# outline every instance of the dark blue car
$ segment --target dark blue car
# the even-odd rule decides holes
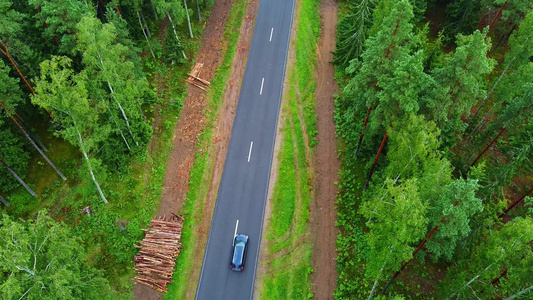
[[[246,251],[248,240],[248,236],[243,234],[238,234],[240,235],[235,236],[232,250],[231,255],[230,269],[234,271],[241,271],[244,269],[245,261]]]

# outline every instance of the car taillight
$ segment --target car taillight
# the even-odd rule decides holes
[[[230,264],[230,269],[232,269],[232,266]]]
[[[243,267],[241,267],[241,270],[243,270]]]

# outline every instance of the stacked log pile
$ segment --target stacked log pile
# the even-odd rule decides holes
[[[190,76],[187,80],[188,82],[197,87],[207,92],[207,88],[210,84],[210,82],[199,77],[200,76],[200,72],[203,66],[203,63],[196,63],[192,71],[188,74]]]
[[[133,245],[140,250],[134,258],[135,266],[138,275],[134,279],[135,282],[148,286],[161,292],[167,292],[166,285],[172,282],[172,277],[176,259],[180,252],[181,245],[180,241],[183,224],[183,218],[176,215],[169,220],[159,219],[152,220],[148,229],[143,229],[146,233],[144,238],[139,245]]]

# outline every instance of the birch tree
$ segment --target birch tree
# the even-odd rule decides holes
[[[2,62],[0,62],[0,82],[2,82],[0,85],[0,108],[4,111],[6,116],[9,117],[16,126],[27,139],[34,148],[41,156],[55,171],[64,181],[66,178],[62,173],[53,163],[47,156],[44,152],[31,137],[29,132],[24,129],[15,118],[14,115],[16,115],[15,110],[14,110],[17,105],[17,103],[23,101],[20,98],[20,91],[18,85],[15,84],[16,81],[8,76],[8,70]]]
[[[176,26],[182,24],[186,17],[186,12],[183,8],[178,0],[172,0],[168,1],[164,0],[154,0],[153,2],[156,9],[159,14],[167,17],[168,18],[172,28],[173,35],[178,45],[181,49],[182,58],[187,59],[180,40],[176,30]]]
[[[78,147],[82,153],[88,168],[92,180],[96,187],[101,198],[104,203],[108,202],[97,180],[93,166],[95,162],[90,159],[88,154],[97,146],[99,142],[108,138],[110,129],[109,126],[99,124],[98,119],[101,115],[102,107],[97,103],[89,99],[87,90],[85,86],[87,80],[87,76],[84,72],[74,75],[71,69],[71,60],[65,57],[54,57],[49,61],[44,61],[41,65],[41,76],[37,82],[36,91],[38,92],[32,98],[32,102],[53,112],[54,120],[62,125],[62,129],[58,134],[62,136],[65,140]]]
[[[372,294],[379,281],[383,276],[383,272],[392,271],[397,271],[403,262],[411,259],[413,248],[411,244],[421,239],[424,235],[428,221],[425,217],[426,206],[421,201],[418,195],[416,179],[408,180],[396,185],[393,179],[386,179],[383,187],[373,189],[371,195],[361,205],[360,212],[367,220],[366,224],[369,229],[367,236],[368,244],[370,248],[368,255],[368,262],[365,268],[365,275],[374,282],[374,286],[370,294]]]
[[[459,261],[456,266],[449,268],[445,279],[437,288],[442,298],[449,299],[469,299],[473,297],[484,299],[498,299],[518,293],[526,287],[533,285],[533,271],[531,267],[533,260],[532,244],[533,240],[533,220],[529,218],[517,218],[503,226],[501,230],[493,229],[476,248],[470,257]]]
[[[35,220],[23,220],[15,221],[6,214],[0,214],[0,291],[4,299],[116,299],[107,281],[103,278],[101,273],[89,265],[85,260],[87,254],[80,239],[76,237],[68,226],[56,222],[48,216],[46,211],[40,211]]]
[[[92,98],[97,100],[102,93],[95,91],[103,88],[107,89],[108,93],[104,100],[113,102],[111,112],[119,115],[125,132],[129,133],[132,144],[139,146],[147,142],[151,134],[151,126],[144,121],[141,106],[154,97],[154,92],[149,89],[147,81],[140,67],[130,60],[126,59],[130,50],[122,44],[116,42],[117,33],[113,24],[103,24],[97,19],[93,17],[84,17],[78,25],[78,49],[83,55],[83,63],[87,71],[96,75],[95,79],[100,82],[99,84],[91,83],[90,93],[98,96]]]

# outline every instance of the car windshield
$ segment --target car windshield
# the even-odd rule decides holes
[[[235,265],[239,265],[242,263],[242,259],[244,247],[245,246],[241,244],[237,244],[236,246],[235,244],[235,249],[233,258],[233,262]]]

